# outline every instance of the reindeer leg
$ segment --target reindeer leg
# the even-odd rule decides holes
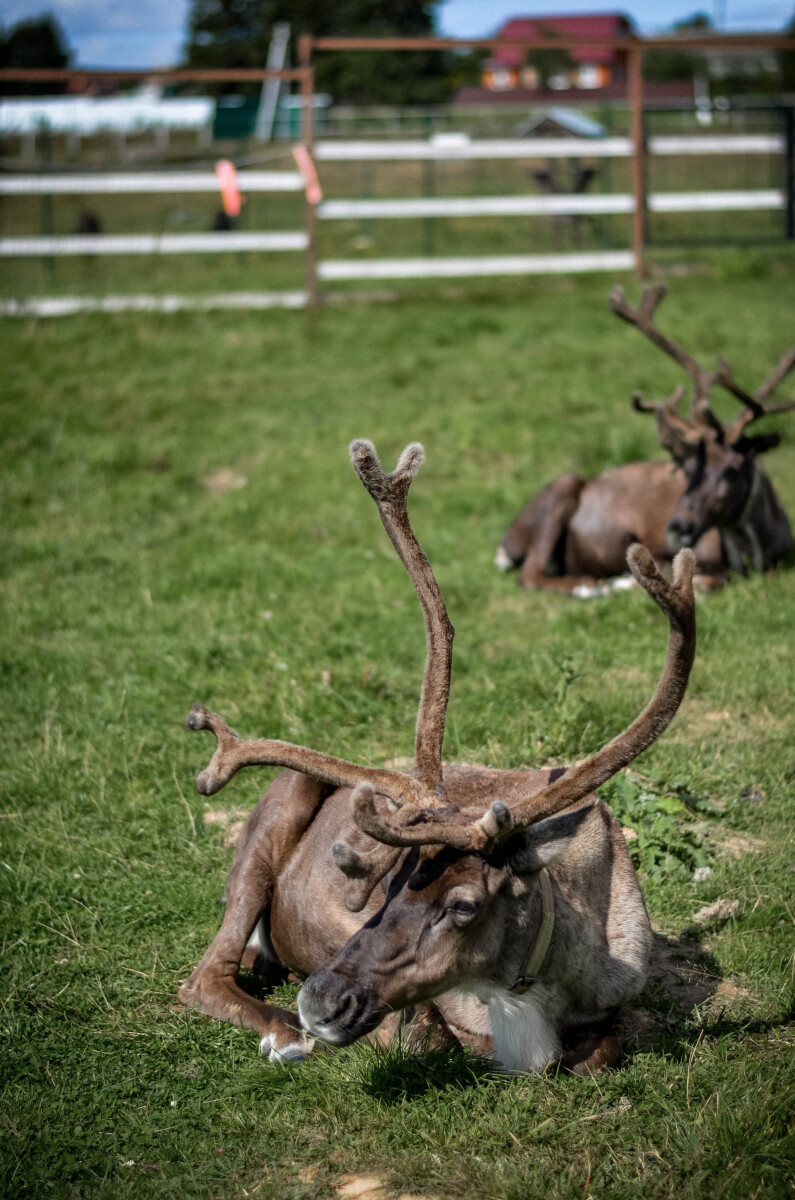
[[[538,590],[555,590],[584,597],[605,594],[611,586],[588,576],[547,573],[559,543],[566,533],[567,527],[577,509],[585,480],[573,474],[560,477],[542,490],[516,520],[500,546],[512,556],[523,542],[526,549],[520,577],[521,586]]]
[[[604,1020],[596,1023],[591,1027],[570,1027],[563,1031],[564,1052],[560,1064],[570,1073],[580,1076],[585,1076],[618,1066],[622,1055],[621,1043],[615,1032],[615,1020],[613,1013]]]
[[[543,488],[520,512],[501,540],[494,563],[503,570],[524,565],[530,577],[543,575],[559,541],[565,532],[568,522],[576,509],[582,487],[585,481],[576,475],[570,474],[557,479]]]
[[[248,996],[237,984],[238,971],[251,935],[269,907],[279,870],[297,843],[329,789],[321,782],[288,770],[277,779],[255,808],[245,826],[227,883],[227,906],[220,930],[198,965],[180,989],[179,996],[183,1003],[208,1015],[258,1032],[262,1053],[273,1062],[300,1061],[310,1053],[314,1044],[301,1030],[298,1015]]]
[[[439,1008],[431,1001],[409,1010],[391,1013],[367,1039],[372,1044],[383,1049],[396,1040],[409,1050],[416,1052],[448,1052],[462,1049],[462,1043],[447,1023]]]

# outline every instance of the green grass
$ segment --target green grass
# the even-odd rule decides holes
[[[445,756],[503,766],[573,760],[615,734],[644,704],[664,658],[665,623],[647,597],[632,593],[586,604],[521,591],[490,564],[503,528],[539,485],[563,470],[595,471],[655,451],[653,421],[629,413],[631,389],[662,397],[677,383],[676,368],[608,312],[604,279],[562,279],[444,289],[383,306],[351,303],[320,312],[311,336],[300,313],[96,317],[2,324],[2,760],[2,1160],[4,1196],[323,1197],[349,1173],[377,1173],[390,1188],[448,1197],[781,1197],[792,1194],[793,1002],[793,571],[736,582],[699,605],[699,649],[687,700],[671,729],[608,794],[648,838],[644,890],[655,925],[678,938],[699,908],[723,896],[740,900],[737,919],[692,935],[690,953],[724,985],[716,998],[676,1003],[659,979],[636,1006],[644,1021],[625,1067],[596,1081],[557,1077],[498,1079],[472,1057],[407,1059],[358,1047],[283,1072],[260,1060],[254,1036],[181,1010],[175,992],[216,931],[229,852],[207,810],[249,809],[273,772],[245,772],[211,802],[195,795],[191,780],[208,759],[209,739],[187,733],[182,719],[195,699],[225,714],[242,733],[288,738],[371,764],[410,753],[425,646],[417,601],[346,458],[351,437],[372,436],[389,467],[407,441],[423,440],[428,458],[412,489],[411,517],[443,589],[458,634]],[[791,343],[795,275],[771,262],[757,270],[715,269],[677,279],[659,322],[706,361],[725,351],[742,383],[755,387]],[[795,440],[771,453],[768,468],[790,513],[795,512]],[[678,843],[699,846],[713,872],[703,884],[675,868]],[[223,468],[247,484],[226,492],[205,484]],[[668,861],[659,822],[674,822]]]

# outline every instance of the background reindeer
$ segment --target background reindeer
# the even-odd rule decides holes
[[[318,1038],[334,1046],[393,1031],[399,1014],[421,1007],[413,1032],[431,1029],[445,1045],[458,1041],[490,1053],[507,1070],[537,1070],[560,1058],[563,1027],[602,1019],[643,985],[652,937],[639,887],[616,818],[591,793],[653,742],[669,724],[684,694],[695,650],[692,551],[684,550],[675,561],[673,585],[661,577],[648,550],[635,545],[627,556],[631,570],[670,621],[667,659],[654,696],[640,716],[607,746],[573,768],[513,770],[443,765],[441,756],[452,659],[453,630],[436,580],[410,526],[406,507],[409,485],[423,458],[420,445],[408,446],[391,476],[383,473],[371,442],[351,444],[352,463],[372,499],[420,598],[426,625],[427,657],[416,731],[416,768],[409,773],[359,766],[307,748],[268,739],[242,740],[218,716],[195,704],[186,720],[190,729],[212,731],[219,745],[195,786],[202,795],[216,794],[244,765],[275,764],[288,768],[270,787],[246,822],[229,876],[226,911],[219,933],[179,994],[183,1002],[215,1017],[258,1031],[263,1052],[274,1061],[304,1058]],[[238,985],[238,968],[242,959],[257,969],[278,962],[306,981],[298,998],[299,1016],[251,997]],[[580,1072],[617,1061],[619,1049],[614,1036],[605,1031],[567,1062]]]
[[[729,570],[770,569],[793,550],[793,538],[789,523],[772,485],[756,460],[759,454],[779,444],[779,434],[748,435],[748,426],[764,415],[793,409],[795,401],[770,406],[766,403],[795,364],[795,347],[784,355],[768,379],[751,395],[736,382],[726,361],[720,357],[715,371],[705,371],[695,359],[654,325],[654,311],[667,290],[660,286],[645,288],[639,308],[629,307],[619,286],[609,296],[612,310],[639,330],[688,372],[693,385],[688,414],[683,417],[678,410],[686,389],[680,387],[666,403],[648,404],[637,391],[632,397],[635,410],[656,413],[659,444],[670,453],[676,468],[659,461],[626,464],[591,479],[568,473],[549,484],[520,512],[498,546],[496,564],[503,569],[520,566],[523,586],[564,591],[584,598],[632,584],[622,577],[627,547],[637,540],[648,548],[661,568],[668,568],[675,552],[683,546],[695,547],[699,583],[706,587],[721,586]],[[743,411],[733,422],[724,424],[709,407],[709,393],[717,384],[743,403]]]

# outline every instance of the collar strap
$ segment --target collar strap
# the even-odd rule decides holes
[[[758,497],[761,485],[761,476],[757,465],[754,461],[754,473],[750,491],[742,512],[737,520],[736,525],[740,527],[744,526],[748,520],[752,509]]]
[[[522,967],[521,972],[515,983],[508,990],[511,994],[520,995],[526,993],[535,982],[548,952],[554,927],[555,919],[554,899],[548,869],[543,866],[538,875],[541,888],[541,918],[539,927]]]

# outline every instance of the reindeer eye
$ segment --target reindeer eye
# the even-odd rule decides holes
[[[466,899],[460,898],[453,901],[448,909],[448,913],[455,922],[459,924],[465,924],[474,917],[479,910],[481,906],[480,902]]]

